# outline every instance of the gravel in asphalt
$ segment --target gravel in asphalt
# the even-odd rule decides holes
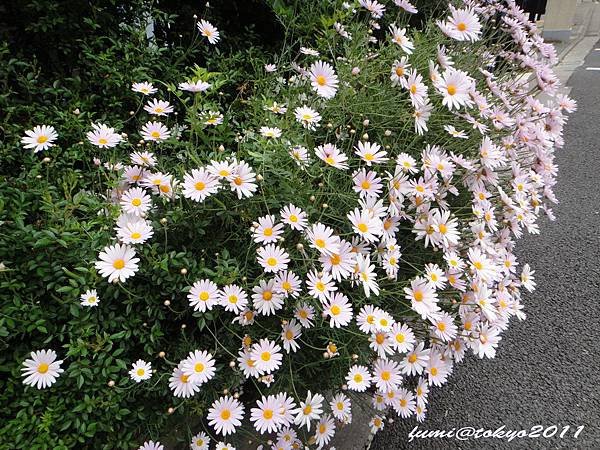
[[[515,318],[501,340],[495,360],[471,358],[456,367],[449,384],[430,393],[429,416],[419,429],[446,430],[468,426],[493,430],[503,425],[510,430],[530,430],[534,425],[558,426],[559,432],[568,424],[571,428],[564,437],[514,439],[511,443],[501,439],[486,439],[463,441],[452,439],[416,439],[409,443],[408,434],[417,424],[415,420],[397,420],[379,433],[372,443],[371,450],[421,449],[600,449],[600,218],[600,71],[587,71],[584,67],[600,67],[600,51],[593,49],[587,57],[584,65],[575,71],[567,84],[572,87],[571,96],[578,101],[578,111],[571,116],[565,131],[565,148],[557,150],[558,182],[555,191],[560,202],[554,209],[557,218],[556,222],[540,221],[541,235],[527,236],[518,242],[517,251],[521,265],[528,261],[536,273],[537,291],[523,296],[528,320],[519,323]],[[576,440],[572,436],[579,425],[585,426]]]

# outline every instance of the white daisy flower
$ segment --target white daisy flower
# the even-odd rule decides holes
[[[148,121],[142,128],[140,133],[143,139],[158,142],[164,141],[170,137],[170,131],[166,126],[159,122]]]
[[[274,342],[267,339],[262,339],[257,343],[253,344],[251,351],[251,358],[255,361],[256,367],[260,374],[269,374],[276,370],[280,367],[282,359],[281,347]]]
[[[482,27],[478,17],[471,8],[458,9],[451,5],[449,5],[451,15],[446,22],[442,22],[438,21],[437,24],[446,35],[456,40],[463,41],[469,41],[473,42],[480,39],[481,31]]]
[[[149,441],[147,441],[138,448],[138,450],[164,450],[164,446],[159,442]]]
[[[276,219],[274,215],[266,215],[258,218],[253,227],[253,241],[260,244],[276,243],[283,232],[284,224],[276,223]]]
[[[195,282],[191,288],[187,296],[190,304],[194,309],[196,311],[204,312],[213,308],[219,301],[220,292],[217,285],[210,280],[204,279]]]
[[[341,293],[337,292],[329,295],[323,305],[324,311],[325,314],[330,317],[330,327],[335,328],[343,327],[349,324],[352,319],[353,313],[351,304],[347,296]]]
[[[310,246],[327,255],[339,254],[340,246],[340,241],[339,237],[335,236],[333,230],[329,227],[320,223],[316,223],[306,230],[306,236],[310,243]]]
[[[311,130],[315,130],[319,123],[321,119],[321,115],[315,110],[307,106],[297,107],[294,111],[295,117],[298,122],[301,123],[304,128]]]
[[[149,95],[153,94],[157,92],[157,90],[153,85],[152,83],[148,82],[135,82],[137,83],[133,83],[131,89],[135,92],[141,93],[145,95]]]
[[[169,379],[169,386],[173,393],[176,397],[180,397],[187,398],[192,396],[200,389],[200,385],[196,382],[191,381],[189,376],[184,374],[182,369],[183,361],[178,366],[174,368],[171,376]]]
[[[368,370],[365,366],[359,365],[353,365],[350,369],[346,377],[349,389],[359,392],[364,392],[371,384],[371,376]]]
[[[267,138],[274,139],[281,137],[282,133],[281,129],[280,129],[276,127],[268,127],[264,126],[259,129],[262,136]]]
[[[237,427],[239,427],[244,416],[244,407],[238,400],[230,396],[224,396],[214,401],[208,411],[207,418],[210,425],[214,428],[216,433],[224,436],[235,433]]]
[[[275,288],[277,292],[282,294],[286,297],[292,297],[294,298],[298,297],[302,289],[301,288],[302,283],[299,277],[295,273],[285,270],[278,273],[274,280]]]
[[[315,152],[318,157],[329,165],[338,169],[345,170],[349,167],[347,163],[348,158],[345,154],[338,149],[335,145],[331,144],[325,144],[319,146],[315,148]]]
[[[260,280],[259,285],[254,287],[252,297],[254,306],[259,314],[267,316],[274,314],[278,310],[282,308],[284,303],[284,296],[276,289],[275,280],[269,280],[268,282],[264,280]]]
[[[290,203],[290,204],[282,208],[280,212],[280,215],[283,223],[288,225],[294,230],[302,231],[307,225],[307,215],[304,211]]]
[[[294,411],[295,417],[294,423],[301,427],[305,425],[308,431],[310,431],[311,425],[311,420],[318,420],[323,411],[322,407],[324,399],[322,395],[317,393],[313,395],[309,389],[305,402],[300,402],[299,407]]]
[[[302,303],[295,308],[294,316],[300,323],[304,328],[311,328],[313,325],[313,321],[315,312],[313,307],[305,303]]]
[[[152,167],[156,165],[157,161],[154,154],[152,152],[144,151],[140,152],[136,151],[136,152],[131,153],[130,158],[132,163],[143,167]]]
[[[219,304],[224,307],[226,311],[230,311],[235,313],[239,313],[245,309],[248,303],[248,299],[247,295],[242,288],[236,285],[231,284],[223,287],[222,291],[221,291],[219,300]]]
[[[186,173],[184,176],[183,191],[183,196],[197,202],[202,202],[209,196],[217,192],[220,186],[218,178],[213,175],[207,170],[203,168],[198,169],[192,169],[191,173]]]
[[[21,138],[21,143],[24,144],[24,148],[30,149],[33,148],[35,153],[42,151],[54,146],[54,141],[59,137],[53,126],[41,125],[43,126],[36,126],[31,130],[25,131],[26,136]]]
[[[152,115],[165,116],[173,112],[173,108],[169,102],[155,99],[153,99],[148,101],[144,108],[145,111]]]
[[[236,166],[232,175],[229,181],[231,190],[236,193],[238,199],[245,197],[251,197],[257,189],[258,187],[255,182],[256,180],[256,175],[251,168],[246,162],[242,161]]]
[[[192,438],[190,445],[191,449],[194,450],[209,450],[210,439],[206,433],[202,432],[200,432]]]
[[[203,92],[207,90],[212,86],[210,83],[199,80],[194,82],[185,82],[179,83],[178,87],[180,90],[197,93],[198,92]]]
[[[330,442],[335,433],[336,426],[334,420],[331,415],[325,413],[321,418],[317,424],[314,437],[316,445],[317,450],[321,449]]]
[[[290,261],[289,254],[282,248],[273,244],[269,244],[265,246],[257,249],[257,258],[258,262],[263,268],[266,273],[270,272],[275,273],[286,270]]]
[[[214,366],[215,362],[212,355],[206,351],[195,350],[195,351],[190,352],[187,358],[181,362],[181,368],[184,374],[189,377],[189,380],[200,385],[205,383],[214,377],[216,371]]]
[[[151,367],[151,363],[144,361],[140,359],[135,362],[132,366],[132,368],[129,372],[130,377],[136,382],[139,383],[150,378],[151,378],[153,371]]]
[[[124,192],[120,200],[120,204],[126,214],[132,214],[139,217],[145,216],[145,215],[150,209],[152,205],[152,199],[147,193],[145,189],[136,187]]]
[[[114,128],[108,127],[107,125],[99,123],[93,124],[92,125],[93,130],[89,131],[86,136],[89,142],[94,145],[98,146],[100,148],[110,148],[114,147],[119,144],[122,140],[122,136],[115,132]]]
[[[373,371],[372,380],[378,390],[384,393],[397,390],[402,380],[399,367],[397,363],[391,360],[385,359],[377,359],[373,365]]]
[[[338,87],[338,78],[333,68],[328,62],[318,61],[311,65],[309,72],[309,76],[311,81],[311,85],[320,97],[328,99],[335,97]]]
[[[87,307],[94,307],[98,305],[100,300],[97,294],[97,290],[88,290],[83,294],[81,295],[80,300],[81,305]]]
[[[397,45],[401,47],[403,51],[410,55],[413,51],[415,47],[413,43],[406,35],[406,29],[397,27],[394,23],[388,28],[392,36],[392,41]]]
[[[339,393],[334,396],[329,404],[333,415],[339,421],[347,423],[351,417],[351,404],[350,400],[347,396],[342,393]]]
[[[294,318],[287,323],[282,325],[281,339],[283,343],[284,348],[287,353],[295,352],[301,347],[296,340],[302,335],[301,326]]]
[[[280,402],[275,395],[270,395],[266,397],[263,395],[260,400],[256,400],[257,407],[251,409],[251,415],[250,419],[257,431],[262,434],[266,432],[271,433],[277,432],[283,425],[285,423],[281,413],[281,407]]]
[[[43,389],[50,386],[55,383],[57,378],[64,370],[60,367],[62,360],[56,361],[57,355],[54,350],[31,351],[31,358],[23,361],[22,376],[26,378],[22,382],[27,385],[34,386],[38,389]]]
[[[134,275],[138,269],[139,258],[135,257],[136,253],[133,247],[125,244],[117,244],[105,247],[99,254],[99,261],[95,261],[95,268],[99,271],[102,276],[107,277],[109,282],[117,281],[125,282],[126,279]]]
[[[210,44],[215,45],[220,39],[220,34],[216,27],[209,22],[205,20],[200,20],[197,24],[198,29],[201,35],[207,38]]]
[[[359,141],[358,145],[355,149],[355,154],[359,156],[362,160],[366,162],[367,166],[371,166],[373,164],[378,164],[389,160],[386,156],[387,152],[385,150],[381,150],[380,144],[367,142]]]
[[[121,223],[116,227],[117,235],[120,241],[126,244],[140,244],[145,242],[153,236],[154,232],[149,221],[139,219],[135,216],[133,216],[131,222],[126,216],[124,223]]]

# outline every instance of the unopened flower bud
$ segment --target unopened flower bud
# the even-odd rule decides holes
[[[167,354],[163,351],[160,351],[158,355],[160,358],[164,358],[166,355]]]
[[[363,126],[365,126],[365,127],[369,125],[370,121],[367,119],[366,118],[363,122]]]
[[[187,270],[186,268],[182,268],[180,271],[180,272],[182,275],[186,275],[188,271]]]
[[[218,148],[218,151],[223,152],[225,151],[225,147],[221,144]]]
[[[297,250],[302,251],[304,247],[302,243],[298,243],[296,246]]]
[[[79,108],[76,108],[73,112],[73,114],[78,115],[80,114],[80,112]]]
[[[167,224],[168,221],[167,218],[164,217],[160,219],[160,223],[163,225]]]
[[[351,73],[356,76],[357,75],[360,73],[360,68],[356,66],[354,68],[353,66]]]
[[[365,140],[365,141],[369,139],[369,135],[366,133],[365,132],[362,136],[362,139]]]
[[[392,133],[391,130],[385,130],[384,135],[387,136],[391,136]]]
[[[230,361],[229,366],[229,367],[234,368],[236,366],[236,362],[234,361]]]
[[[109,388],[110,387],[114,387],[115,386],[115,382],[114,380],[110,380],[108,383]]]
[[[181,329],[183,329],[187,328],[187,325],[186,324],[182,324],[181,327]]]
[[[259,181],[259,182],[264,180],[264,177],[260,174],[259,173],[256,177],[257,181]]]
[[[165,300],[164,303],[165,306],[170,306],[171,303],[170,300]]]
[[[173,407],[169,407],[167,411],[168,414],[173,414],[174,412],[175,411]]]
[[[316,198],[315,197],[314,195],[311,195],[309,198],[310,201],[313,202],[314,202]]]
[[[45,163],[49,163],[51,160],[52,159],[48,157],[44,157],[42,161]]]

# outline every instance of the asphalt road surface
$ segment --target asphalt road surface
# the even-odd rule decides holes
[[[507,430],[530,430],[534,425],[557,426],[559,430],[553,438],[517,438],[512,441],[491,438],[465,441],[454,439],[415,439],[409,443],[408,434],[417,424],[415,420],[397,420],[374,437],[371,450],[427,449],[600,449],[600,140],[600,71],[587,71],[586,67],[600,67],[600,50],[591,50],[582,66],[575,71],[567,84],[573,88],[570,95],[578,101],[578,111],[571,115],[565,131],[565,148],[556,151],[559,174],[555,191],[560,203],[553,208],[557,218],[556,222],[540,221],[541,235],[527,236],[518,242],[517,251],[521,264],[528,262],[536,272],[537,290],[523,297],[528,319],[522,322],[513,319],[510,328],[504,333],[495,360],[472,358],[456,367],[449,384],[430,393],[429,417],[418,428],[425,430],[447,430],[468,426],[493,430],[504,425]],[[585,426],[576,440],[573,436],[578,427]],[[571,426],[562,438],[557,437],[567,425]]]

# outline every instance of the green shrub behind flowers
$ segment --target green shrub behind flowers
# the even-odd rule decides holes
[[[524,25],[519,11],[483,2],[466,14],[483,27],[472,40],[456,37],[428,15],[421,29],[407,28],[408,43],[393,43],[387,25],[403,29],[413,18],[403,7],[389,3],[382,18],[376,1],[344,5],[340,2],[319,9],[319,26],[309,33],[315,11],[308,6],[306,21],[295,19],[293,6],[271,2],[288,26],[289,41],[275,57],[254,47],[222,54],[216,32],[203,23],[191,53],[144,43],[142,33],[84,49],[84,56],[98,65],[96,93],[80,98],[59,84],[41,91],[21,63],[8,60],[4,70],[39,109],[21,105],[8,108],[5,136],[0,207],[2,257],[0,335],[6,349],[1,356],[3,418],[0,439],[7,448],[133,448],[150,439],[184,447],[202,431],[214,441],[265,443],[269,437],[247,422],[229,437],[207,423],[220,398],[239,398],[247,420],[261,398],[285,392],[302,412],[308,392],[325,395],[324,411],[309,428],[297,427],[298,439],[304,444],[327,446],[331,395],[343,392],[357,408],[372,397],[403,396],[409,407],[390,404],[401,416],[424,418],[423,384],[442,385],[466,345],[481,357],[493,356],[503,322],[496,316],[520,315],[520,287],[533,288],[528,267],[521,276],[499,268],[512,249],[508,234],[520,235],[523,226],[533,233],[540,203],[553,198],[540,180],[524,182],[511,161],[533,171],[561,139],[555,134],[534,150],[522,137],[546,112],[529,113],[526,70],[509,51],[520,51],[509,32],[519,28],[540,47],[528,68],[544,75],[537,86],[552,93],[551,81],[543,70],[554,58]],[[288,295],[273,314],[263,314],[258,307],[233,313],[221,307],[194,308],[197,298],[187,299],[195,281],[210,280],[221,289],[231,284],[241,287],[249,299],[258,285],[276,277],[256,261],[261,250],[259,219],[272,214],[279,223],[281,209],[291,204],[306,213],[309,228],[320,222],[353,247],[352,272],[333,284],[352,307],[353,321],[334,327],[329,296],[322,301],[308,293],[306,280],[323,276],[323,254],[316,239],[287,225],[274,244],[289,256],[288,268],[304,283],[298,298]],[[153,205],[145,216],[154,232],[146,242],[132,246],[139,261],[132,276],[108,283],[97,261],[116,240],[115,223],[122,223],[123,198],[142,185]],[[380,195],[385,218],[397,220],[393,233],[370,244],[362,241],[347,217],[356,207],[374,216],[375,203],[359,206],[353,173],[373,170],[383,183]],[[278,351],[283,357],[278,369],[246,378],[238,360],[239,352],[268,340],[281,346],[286,326],[295,323],[301,303],[315,308],[314,326],[303,327],[296,352]],[[417,342],[424,344],[445,375],[440,379],[430,362],[420,378],[393,365],[408,358],[415,345],[393,355],[374,351],[393,323],[408,325]],[[168,383],[174,369],[195,350],[207,351],[216,371],[188,398],[175,397]],[[31,351],[56,350],[64,371],[50,388],[40,390],[23,385],[20,370]],[[444,53],[470,80],[483,99],[453,108],[446,107],[439,77],[452,71]],[[192,169],[212,168],[229,161],[231,174],[217,180],[219,189],[199,202],[184,194]],[[395,385],[358,393],[346,376],[355,365],[375,370],[389,358]],[[459,242],[430,244],[429,238],[440,229],[427,224],[430,207],[448,211],[458,227]],[[53,146],[40,152],[19,148],[24,131],[40,124],[54,125],[59,135]],[[427,101],[410,98],[411,87],[393,78],[402,56],[424,80]],[[414,302],[421,280],[436,295],[435,310],[423,313]],[[323,145],[332,144],[347,156],[347,170],[316,154]],[[171,135],[165,139],[139,138],[150,120],[163,123]],[[152,364],[152,376],[138,383],[127,374],[138,359]],[[358,315],[371,305],[380,308],[374,318],[382,323],[363,333]],[[169,102],[176,112],[154,116],[144,108],[152,97]],[[427,172],[437,180],[439,191],[427,199],[417,189]],[[87,136],[93,125],[121,143],[107,147]],[[330,93],[318,88],[322,61],[334,70],[339,84],[326,72]],[[158,92],[148,96],[130,91],[131,83],[150,81]],[[375,142],[386,158],[379,161],[355,153]],[[427,103],[433,109],[424,129],[415,126],[415,114]],[[461,278],[438,286],[428,264],[437,264],[445,276]],[[442,311],[456,329],[450,338],[439,337]],[[516,219],[504,195],[513,196],[528,220]],[[490,286],[499,306],[473,301]],[[209,88],[195,94],[179,84],[186,81],[209,83]],[[96,289],[99,305],[83,308],[80,297]],[[556,117],[569,108],[567,98],[550,105]],[[454,272],[449,262],[453,251],[468,269]],[[432,146],[447,155],[432,169]],[[295,116],[298,107],[310,108],[305,126]],[[150,152],[157,164],[140,163],[139,152]],[[487,193],[496,210],[479,213]],[[131,172],[132,160],[140,166],[139,180],[123,174]],[[373,431],[379,429],[387,410],[371,420]],[[485,103],[510,117],[486,114]],[[470,138],[453,137],[449,124]],[[499,27],[498,12],[512,19]],[[236,178],[245,162],[248,179]],[[191,64],[201,52],[204,66]],[[436,175],[452,165],[450,177]],[[496,168],[502,190],[495,189]],[[246,190],[238,195],[235,188],[245,183]],[[415,158],[414,169],[402,164]],[[514,118],[525,120],[517,129]],[[495,343],[487,347],[484,335]]]

